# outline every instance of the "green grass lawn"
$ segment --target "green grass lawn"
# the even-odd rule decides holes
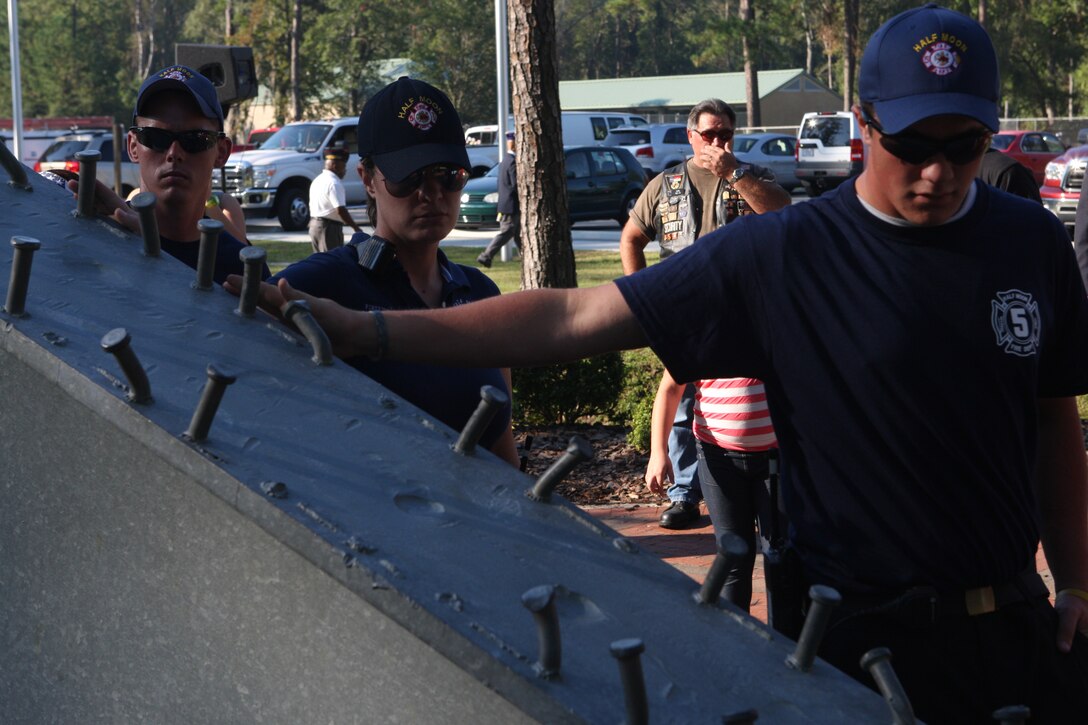
[[[622,275],[622,267],[618,251],[581,251],[575,250],[575,263],[579,286],[586,287],[608,282]],[[269,268],[275,273],[310,254],[311,249],[308,243],[267,241],[255,239],[253,243],[267,250]],[[504,263],[497,256],[490,269],[479,267],[483,272],[493,279],[503,293],[517,291],[521,284],[521,261],[519,257]],[[477,267],[476,258],[483,250],[483,245],[476,247],[452,246],[442,247],[443,251],[451,261],[467,266]],[[658,253],[647,253],[647,264],[658,262]]]

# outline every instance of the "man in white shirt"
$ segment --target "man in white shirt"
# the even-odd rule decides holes
[[[345,224],[352,227],[355,232],[361,231],[346,208],[345,190],[341,181],[346,172],[347,152],[339,148],[330,148],[325,153],[325,169],[311,182],[309,201],[311,217],[308,228],[312,247],[315,252],[324,252],[342,246],[344,242],[343,228]]]

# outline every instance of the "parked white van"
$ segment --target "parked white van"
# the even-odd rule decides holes
[[[564,146],[601,145],[612,129],[622,126],[645,126],[649,122],[641,116],[616,112],[578,111],[564,111],[561,115],[561,120]],[[465,131],[467,146],[496,144],[498,129],[497,124],[468,127]],[[508,120],[508,129],[513,129],[514,122],[512,116]]]
[[[809,196],[817,196],[824,191],[834,188],[850,177],[860,173],[863,167],[864,149],[858,124],[853,114],[849,112],[813,112],[804,114],[798,133],[796,176],[802,183]]]

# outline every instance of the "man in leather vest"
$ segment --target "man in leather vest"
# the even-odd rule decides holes
[[[688,161],[667,169],[650,181],[633,209],[621,235],[620,250],[625,275],[646,267],[644,249],[651,240],[659,241],[663,258],[694,243],[697,239],[742,215],[776,210],[790,204],[790,195],[774,182],[774,174],[767,169],[741,162],[731,153],[736,114],[729,105],[718,99],[707,99],[694,106],[688,115],[687,134],[694,154]],[[659,519],[663,528],[685,528],[698,520],[701,495],[698,482],[695,440],[692,432],[694,388],[689,384],[678,407],[669,441],[672,482],[665,491],[667,481],[648,481],[652,491],[667,493],[671,503]]]

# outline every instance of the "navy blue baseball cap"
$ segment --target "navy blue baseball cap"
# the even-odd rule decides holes
[[[464,133],[458,113],[446,95],[426,82],[402,76],[369,99],[360,113],[357,132],[359,158],[370,157],[386,178],[397,183],[419,169],[435,164],[447,164],[466,169],[470,168]]]
[[[859,78],[859,96],[861,101],[873,104],[884,131],[893,135],[923,119],[938,115],[953,114],[974,118],[993,131],[998,131],[998,104],[1000,80],[996,55],[990,38],[983,27],[970,17],[932,3],[900,14],[883,24],[871,38],[862,57]]]
[[[192,68],[180,65],[173,65],[150,75],[140,87],[133,113],[133,124],[136,125],[136,117],[142,114],[143,109],[149,99],[156,93],[166,90],[179,90],[189,93],[196,102],[203,115],[218,122],[222,129],[224,118],[223,112],[214,86],[210,80]]]

